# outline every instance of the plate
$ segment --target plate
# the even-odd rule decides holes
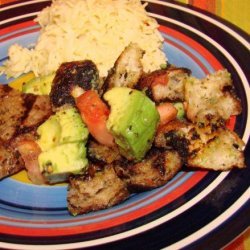
[[[47,247],[51,249],[68,249],[89,247],[93,246],[102,249],[122,249],[133,248],[139,245],[144,249],[169,247],[171,249],[187,248],[198,249],[217,249],[226,245],[248,227],[250,217],[249,186],[250,172],[248,167],[242,170],[235,169],[227,172],[197,171],[181,171],[169,182],[164,186],[151,191],[133,195],[126,201],[109,209],[74,217],[68,214],[66,206],[66,198],[67,186],[37,186],[24,182],[20,179],[12,177],[0,181],[0,238],[2,247],[20,249],[43,249]],[[182,67],[190,68],[193,75],[200,78],[211,72],[225,67],[231,72],[237,94],[242,99],[243,113],[235,119],[231,119],[231,126],[243,139],[246,143],[246,152],[249,152],[249,132],[250,128],[249,111],[250,92],[249,85],[249,47],[248,38],[245,33],[228,23],[211,15],[183,5],[170,2],[149,1],[147,9],[151,16],[158,20],[164,39],[164,50],[170,63]],[[49,1],[39,1],[24,1],[2,7],[1,21],[0,54],[1,63],[7,59],[7,51],[9,46],[15,42],[27,46],[35,42],[40,28],[32,21],[39,10],[49,5]],[[0,82],[4,84],[9,83],[5,77],[1,75]],[[249,167],[249,154],[246,153],[246,160]]]

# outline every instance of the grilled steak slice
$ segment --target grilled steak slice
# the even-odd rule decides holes
[[[91,175],[91,174],[80,176],[75,176],[70,178],[69,189],[67,197],[68,205],[69,212],[73,215],[77,215],[108,208],[119,203],[123,201],[129,197],[129,193],[127,189],[126,185],[116,174],[112,166],[108,165],[101,169],[100,169]]]
[[[16,146],[16,142],[22,138],[34,139],[34,133],[37,127],[43,122],[52,114],[52,110],[50,105],[48,96],[38,96],[31,94],[25,94],[6,85],[0,85],[0,99],[1,103],[0,108],[0,141],[2,142],[1,151],[0,171],[1,173],[0,178],[5,177],[17,172],[24,168],[24,164],[20,156],[17,151]]]
[[[30,110],[28,111],[27,115],[23,121],[20,128],[25,129],[37,127],[42,124],[45,120],[49,118],[49,117],[52,113],[52,108],[50,102],[49,96],[42,95],[44,96],[36,96],[36,98]]]
[[[24,168],[24,163],[18,151],[13,149],[12,147],[8,145],[4,142],[0,140],[0,179],[18,172]]]
[[[141,77],[136,87],[140,90],[142,90],[153,100],[158,103],[165,101],[184,101],[184,87],[185,83],[191,72],[185,68],[180,68],[170,67],[166,69],[158,70],[154,71]]]
[[[159,187],[165,184],[181,169],[182,163],[181,159],[179,155],[176,151],[168,151],[164,150],[164,151],[159,150],[151,149],[150,153],[148,154],[144,160],[138,163],[134,164],[129,163],[125,164],[123,163],[119,163],[115,165],[115,169],[119,177],[123,179],[127,184],[128,187],[131,192],[135,192],[149,190],[154,188]]]
[[[95,163],[104,165],[109,164],[117,160],[119,160],[123,157],[120,154],[117,146],[109,147],[98,143],[93,140],[90,140],[88,143],[87,151],[88,153],[88,157],[91,161]]]
[[[49,101],[49,96],[38,96],[31,94],[25,94],[21,92],[6,85],[0,85],[0,98],[1,102],[0,109],[0,140],[7,141],[20,134],[25,133],[32,130],[38,126],[43,122],[51,115],[52,111]]]
[[[0,109],[0,137],[3,141],[7,141],[11,139],[14,135],[16,131],[21,125],[24,116],[26,115],[27,111],[27,105],[34,102],[35,98],[35,96],[33,99],[33,95],[22,95],[19,91],[12,88],[6,85],[0,85],[0,98],[1,102]]]

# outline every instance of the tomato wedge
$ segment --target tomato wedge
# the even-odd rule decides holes
[[[90,133],[99,143],[109,146],[113,146],[114,144],[114,139],[112,135],[108,130],[106,126],[106,122],[108,118],[110,112],[106,104],[104,103],[96,92],[92,90],[88,90],[81,95],[76,99],[76,105],[80,112],[81,116],[83,120],[87,126]]]
[[[176,117],[178,112],[177,110],[172,103],[165,102],[156,107],[158,111],[160,116],[160,124],[162,125],[166,124],[172,120],[174,120]]]
[[[23,158],[29,179],[35,184],[39,184],[38,185],[47,183],[44,177],[40,171],[38,161],[38,157],[41,152],[41,150],[37,143],[32,140],[24,139],[17,142],[17,148],[22,157]]]
[[[168,75],[166,72],[165,74],[161,74],[157,76],[155,76],[155,77],[152,83],[151,82],[151,87],[158,85],[167,85],[168,83]]]

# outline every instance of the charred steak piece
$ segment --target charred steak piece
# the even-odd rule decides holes
[[[49,96],[42,95],[40,96],[36,96],[36,98],[31,108],[28,112],[26,117],[25,118],[22,122],[21,127],[23,129],[31,129],[35,127],[37,127],[42,124],[45,120],[49,118],[49,117],[52,113],[52,108],[50,102]]]
[[[11,139],[13,137],[17,130],[21,126],[23,118],[25,117],[28,111],[28,109],[30,109],[33,104],[35,100],[35,96],[28,94],[29,95],[24,95],[20,92],[6,85],[0,85],[0,98],[1,102],[0,109],[0,137],[3,141],[7,141]]]
[[[1,103],[0,108],[0,135],[1,147],[0,174],[0,179],[7,176],[17,172],[23,168],[24,164],[17,150],[15,141],[19,140],[20,137],[30,138],[34,138],[34,132],[39,125],[43,122],[51,115],[52,111],[48,96],[38,96],[31,94],[25,94],[6,85],[0,85],[0,99]]]
[[[82,214],[107,208],[117,204],[123,201],[129,197],[129,192],[127,189],[126,185],[116,174],[112,166],[108,165],[94,172],[94,174],[90,174],[79,176],[75,176],[70,178],[69,189],[67,197],[68,205],[68,209],[71,214],[74,215]]]
[[[24,168],[24,163],[18,151],[14,149],[10,146],[8,145],[4,142],[0,140],[0,179],[18,172]]]
[[[135,192],[148,190],[159,187],[165,184],[181,169],[182,163],[181,159],[179,155],[176,151],[171,151],[151,149],[150,153],[146,157],[145,159],[140,162],[135,164],[129,163],[118,163],[115,165],[115,169],[119,177],[123,179],[127,184],[128,187],[131,192]]]
[[[7,141],[18,135],[28,131],[31,131],[45,121],[52,113],[51,105],[50,105],[48,96],[38,96],[31,94],[25,94],[21,92],[6,85],[0,85],[0,98],[1,102],[0,109],[0,140]]]

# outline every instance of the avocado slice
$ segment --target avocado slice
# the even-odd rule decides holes
[[[42,151],[38,158],[40,170],[43,174],[49,183],[54,183],[66,181],[70,174],[78,174],[84,172],[87,167],[88,163],[86,156],[86,149],[85,145],[88,137],[88,130],[83,122],[79,113],[75,107],[67,107],[60,109],[39,127],[37,131],[39,138],[37,142]]]
[[[88,137],[88,132],[87,128],[83,122],[81,117],[77,109],[73,107],[69,107],[71,108],[64,109],[60,109],[56,114],[58,120],[62,129],[60,138],[59,143],[60,144],[71,142],[82,141],[86,142]]]
[[[113,135],[122,155],[130,160],[139,161],[144,157],[146,153],[151,147],[152,143],[159,120],[159,114],[155,106],[155,103],[150,100],[143,92],[137,90],[124,87],[115,87],[104,94],[104,99],[107,101],[111,108],[111,112],[107,121],[107,127]]]
[[[60,140],[61,135],[61,131],[62,129],[56,115],[53,115],[46,121],[41,125],[38,127],[37,132],[39,138],[37,141],[37,142],[43,152],[44,151],[54,147],[58,145]]]
[[[22,92],[26,93],[30,93],[38,95],[49,95],[49,92],[50,94],[52,84],[55,74],[50,74],[50,75],[39,77],[32,78],[32,79],[24,83],[22,87]]]
[[[86,142],[88,137],[88,131],[85,125],[82,120],[80,115],[76,108],[72,107],[62,108],[53,115],[46,121],[38,127],[37,131],[39,138],[37,142],[42,150],[44,151],[61,144],[80,141]]]
[[[60,145],[43,152],[39,155],[38,159],[40,170],[43,174],[47,180],[50,184],[66,181],[70,175],[83,173],[87,167],[88,163],[86,156],[86,148],[84,142],[76,142],[72,143],[68,143]]]

